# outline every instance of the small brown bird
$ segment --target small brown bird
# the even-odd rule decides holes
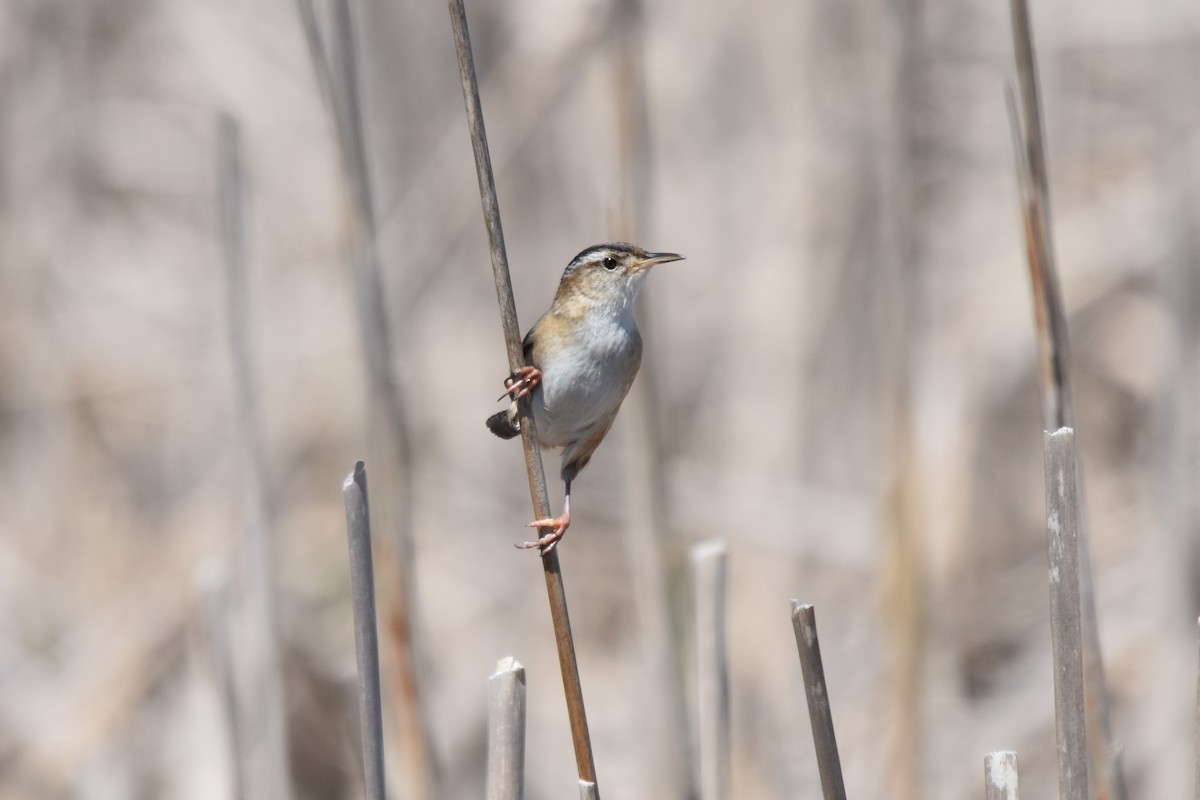
[[[530,329],[523,342],[526,365],[505,381],[506,393],[512,399],[509,408],[488,418],[487,427],[498,437],[508,439],[519,435],[518,402],[528,396],[542,448],[563,448],[561,476],[565,484],[564,512],[561,517],[536,520],[528,526],[551,529],[534,542],[525,542],[523,548],[540,548],[543,556],[550,553],[569,527],[571,482],[586,465],[609,430],[639,368],[643,344],[634,319],[634,303],[649,269],[658,264],[681,260],[683,256],[673,253],[653,253],[626,242],[591,246],[580,253],[565,268],[551,309]]]

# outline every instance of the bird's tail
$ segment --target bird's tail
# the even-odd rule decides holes
[[[511,439],[520,434],[520,426],[517,411],[517,403],[512,403],[508,409],[499,412],[489,417],[486,421],[487,428],[496,436],[502,439]]]

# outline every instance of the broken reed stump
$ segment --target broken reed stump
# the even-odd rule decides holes
[[[495,673],[488,680],[488,724],[486,800],[522,800],[524,787],[526,708],[526,679],[524,667],[511,656],[498,661]]]
[[[1079,509],[1076,487],[1077,470],[1074,431],[1068,427],[1046,434],[1044,440],[1051,626],[1060,793],[1061,800],[1088,800],[1088,760],[1085,722],[1080,594]]]
[[[1012,90],[1008,89],[1009,114],[1012,131],[1032,293],[1039,368],[1039,385],[1045,431],[1075,426],[1070,374],[1070,350],[1065,309],[1056,264],[1039,81],[1031,22],[1026,0],[1009,0],[1015,59],[1022,110],[1019,114]],[[1080,577],[1085,705],[1089,750],[1098,783],[1098,795],[1111,800],[1125,800],[1127,792],[1120,749],[1113,740],[1110,701],[1100,645],[1093,562],[1084,506],[1080,505]],[[1078,495],[1084,497],[1082,473],[1078,474]]]
[[[1017,753],[1013,751],[995,751],[985,756],[984,764],[985,780],[985,800],[1019,800],[1018,775],[1018,764]]]
[[[797,600],[792,600],[792,619],[803,675],[806,698],[824,800],[847,800],[832,718],[816,625],[814,607],[810,604],[802,604]]]
[[[386,800],[384,769],[381,690],[370,521],[365,464],[359,460],[342,485],[347,521],[351,586],[358,681],[359,714],[366,800]]]

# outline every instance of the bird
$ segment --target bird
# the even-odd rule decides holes
[[[672,252],[650,252],[630,243],[608,243],[587,247],[572,259],[563,272],[551,307],[530,329],[522,341],[525,364],[503,381],[510,406],[485,420],[489,431],[505,440],[520,434],[519,403],[527,398],[542,448],[562,448],[561,477],[566,487],[562,516],[535,520],[527,526],[550,531],[517,547],[539,550],[543,557],[552,552],[571,524],[570,501],[572,482],[587,464],[610,429],[640,367],[643,345],[634,317],[634,303],[652,266],[685,259]]]

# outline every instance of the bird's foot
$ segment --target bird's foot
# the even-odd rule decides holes
[[[525,366],[515,371],[504,383],[506,391],[501,397],[509,396],[512,400],[516,401],[529,395],[542,380],[542,374],[540,370],[531,366]]]
[[[558,542],[562,539],[570,524],[570,513],[568,511],[558,518],[549,518],[532,521],[528,526],[540,529],[545,528],[551,528],[550,532],[545,534],[535,541],[526,542],[516,547],[523,549],[539,548],[543,558],[553,551]]]

